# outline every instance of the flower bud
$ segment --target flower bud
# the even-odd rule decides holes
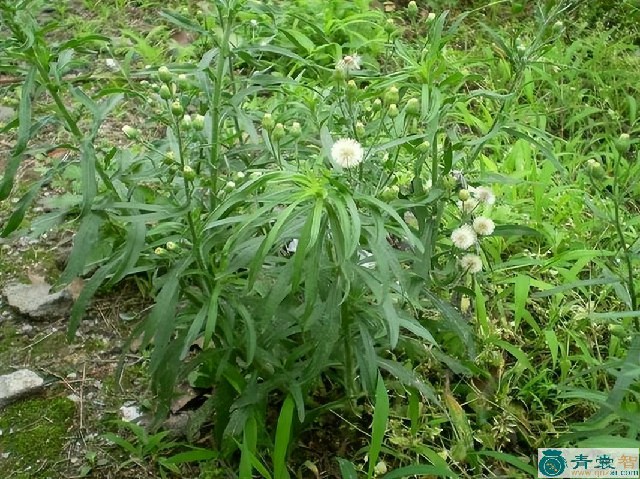
[[[150,88],[155,92],[158,93],[160,89],[160,85],[159,84],[154,82],[150,84]]]
[[[398,116],[399,112],[397,105],[394,103],[393,103],[389,105],[388,110],[387,112],[390,118],[394,118]]]
[[[564,27],[564,25],[562,21],[559,20],[555,22],[553,26],[553,30],[556,32],[561,32]]]
[[[170,109],[172,114],[177,117],[181,117],[183,115],[184,111],[183,107],[179,101],[174,101],[171,105]]]
[[[176,82],[179,87],[184,89],[184,88],[188,87],[189,83],[189,80],[186,74],[179,74],[177,77]]]
[[[280,140],[281,139],[285,136],[285,129],[283,124],[281,123],[277,123],[274,128],[272,134],[272,138],[276,141]]]
[[[205,122],[205,118],[203,115],[197,114],[192,118],[192,122],[193,128],[197,131],[202,131],[204,128]]]
[[[394,200],[398,198],[399,189],[398,185],[392,185],[394,186],[384,188],[381,194],[381,199],[386,202],[389,202]]]
[[[434,12],[430,12],[427,16],[427,20],[426,18],[427,23],[429,23],[436,19],[436,14]]]
[[[262,120],[262,124],[263,128],[267,130],[271,130],[274,126],[275,124],[272,115],[269,113],[265,113],[263,116]]]
[[[388,35],[392,35],[396,30],[396,27],[394,22],[393,19],[389,18],[386,22],[384,26],[384,30]]]
[[[461,201],[465,202],[469,200],[470,198],[470,192],[466,189],[460,189],[458,193],[458,197]]]
[[[154,253],[159,256],[165,255],[167,252],[166,248],[158,247],[156,249],[155,247]]]
[[[228,181],[225,186],[225,190],[226,189],[230,191],[236,188],[236,183],[233,181]]]
[[[290,127],[290,131],[291,135],[295,138],[299,138],[300,137],[302,132],[300,123],[296,121],[294,121]]]
[[[393,86],[391,86],[387,91],[384,96],[384,100],[385,104],[397,104],[399,100],[399,91],[397,87]]]
[[[188,130],[189,129],[192,127],[192,119],[190,115],[189,114],[185,114],[187,115],[184,115],[180,122],[181,127]]]
[[[622,133],[619,137],[615,142],[615,146],[617,150],[620,154],[624,154],[628,152],[630,148],[631,145],[630,140],[630,135],[626,133]]]
[[[169,69],[165,66],[161,66],[158,70],[158,76],[159,80],[165,83],[169,83],[172,80],[173,76]]]
[[[172,241],[170,241],[166,243],[166,249],[169,251],[175,251],[179,249],[179,245],[176,243]]]
[[[184,178],[188,181],[192,181],[195,179],[196,175],[195,171],[189,166],[187,165],[183,167],[182,173]]]
[[[168,85],[166,84],[162,84],[159,90],[159,94],[162,99],[164,100],[168,100],[172,98],[172,93]]]
[[[237,171],[235,175],[236,179],[241,180],[243,180],[246,176],[244,172],[240,171]]]
[[[356,94],[358,90],[358,89],[357,85],[353,79],[352,79],[347,82],[346,91],[346,92],[348,96],[352,96]]]
[[[406,106],[406,110],[408,114],[416,116],[420,114],[420,101],[416,98],[410,98],[407,102]]]
[[[139,138],[140,134],[139,130],[135,128],[128,125],[122,126],[122,130],[125,135],[128,139],[134,140]]]
[[[387,465],[384,461],[380,461],[375,465],[374,469],[374,473],[376,476],[379,475],[383,475],[387,473],[388,469]]]
[[[603,179],[606,175],[604,170],[601,164],[597,161],[593,159],[589,159],[587,162],[587,168],[588,174],[592,176],[595,179]]]
[[[162,162],[166,165],[171,165],[175,163],[175,157],[173,151],[168,151],[164,156]]]
[[[361,122],[357,122],[355,126],[355,131],[358,138],[361,138],[365,136],[366,132],[364,124]]]
[[[431,147],[430,142],[425,140],[417,147],[418,152],[422,153],[426,153],[430,151]]]
[[[417,17],[418,13],[418,7],[416,3],[416,1],[412,0],[408,3],[407,8],[407,14],[409,18],[414,19]]]
[[[259,178],[262,176],[262,172],[260,171],[252,171],[250,175],[250,179],[254,180]]]
[[[373,103],[372,106],[372,110],[375,112],[380,111],[382,107],[382,101],[378,98],[376,98]]]

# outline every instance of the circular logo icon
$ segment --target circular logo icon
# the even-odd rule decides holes
[[[538,468],[541,473],[548,477],[556,477],[561,475],[564,471],[567,465],[566,461],[562,455],[562,451],[554,450],[542,451],[543,457],[539,460]]]

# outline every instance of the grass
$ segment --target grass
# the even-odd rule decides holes
[[[95,290],[112,290],[128,276],[157,303],[142,327],[144,364],[154,392],[158,421],[168,410],[175,385],[187,383],[203,393],[189,430],[199,432],[216,458],[195,454],[170,466],[176,445],[132,429],[119,431],[142,458],[153,457],[152,470],[179,477],[192,461],[206,478],[225,470],[229,476],[282,478],[309,473],[371,478],[386,469],[400,475],[518,477],[533,474],[536,448],[610,444],[638,446],[637,376],[638,284],[637,84],[637,6],[626,0],[618,13],[601,14],[598,2],[588,8],[571,8],[571,2],[458,3],[448,15],[443,2],[432,2],[413,13],[399,4],[391,14],[366,1],[292,2],[273,8],[269,2],[210,2],[193,8],[147,1],[136,7],[109,1],[71,11],[63,1],[52,8],[63,23],[45,34],[57,41],[26,51],[19,68],[43,61],[36,48],[55,52],[30,89],[28,81],[13,83],[0,93],[23,100],[22,125],[47,117],[54,126],[41,137],[18,127],[6,130],[31,158],[60,144],[73,153],[67,164],[45,155],[38,171],[58,193],[47,227],[76,229],[74,248],[61,283],[82,275],[88,279],[69,326],[76,329]],[[465,251],[452,245],[451,232],[481,215],[491,219],[497,228]],[[355,169],[336,169],[331,147],[343,136],[364,144],[365,161]],[[456,204],[479,187],[491,187],[497,201],[467,212]],[[483,270],[475,275],[459,270],[463,254],[478,254]],[[336,73],[337,60],[358,53],[361,69]],[[79,40],[68,68],[59,66],[66,53],[54,50],[71,38]],[[40,216],[29,212],[25,222],[15,213],[6,224],[26,232]],[[21,180],[11,196],[25,195],[29,182]],[[28,115],[24,105],[45,90]],[[105,66],[106,59],[117,60],[117,70]],[[72,79],[92,72],[100,79]],[[2,205],[3,216],[17,207]]]

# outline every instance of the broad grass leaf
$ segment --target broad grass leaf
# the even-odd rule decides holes
[[[358,479],[357,471],[353,463],[345,459],[337,457],[337,459],[342,477],[342,479]]]
[[[81,208],[81,215],[84,216],[88,214],[93,206],[94,200],[97,193],[96,168],[96,156],[93,144],[92,139],[88,138],[82,141],[80,147],[80,157],[82,176],[81,192],[83,197]]]
[[[113,285],[119,283],[125,276],[129,274],[138,261],[140,255],[146,244],[146,227],[144,223],[140,222],[133,222],[127,226],[127,233],[118,267],[109,281],[107,285]]]
[[[378,373],[377,360],[377,356],[374,345],[374,341],[369,331],[364,324],[358,322],[359,336],[358,334],[359,347],[355,348],[356,359],[359,367],[360,375],[364,390],[370,394],[374,394]]]
[[[379,454],[381,450],[385,435],[389,417],[389,398],[384,380],[380,374],[378,375],[375,398],[375,406],[374,410],[371,431],[371,440],[368,452],[368,472],[367,476],[369,479],[373,477],[375,467],[377,463]]]
[[[241,450],[241,455],[239,469],[239,479],[252,479],[253,466],[252,455],[255,455],[257,443],[257,423],[255,417],[252,416],[247,419],[243,432],[243,441],[240,448]]]

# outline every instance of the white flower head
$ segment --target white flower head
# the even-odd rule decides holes
[[[472,273],[479,273],[482,269],[482,262],[481,258],[477,255],[473,254],[466,254],[459,260],[459,264],[462,269],[467,272]]]
[[[342,71],[347,72],[358,70],[360,70],[361,66],[361,57],[355,53],[351,55],[346,55],[337,63],[335,68]]]
[[[355,140],[347,138],[337,140],[333,145],[331,151],[331,156],[334,162],[343,168],[351,168],[356,166],[363,161],[364,151],[361,145]]]
[[[491,205],[495,203],[495,196],[493,192],[490,188],[484,187],[478,187],[470,189],[470,190],[473,195],[479,202]]]
[[[495,228],[494,222],[489,218],[484,217],[479,215],[473,222],[473,229],[478,235],[487,236],[492,234]]]
[[[476,233],[471,225],[466,224],[454,230],[451,235],[451,240],[456,247],[460,249],[465,250],[469,248],[474,245],[477,239]]]

